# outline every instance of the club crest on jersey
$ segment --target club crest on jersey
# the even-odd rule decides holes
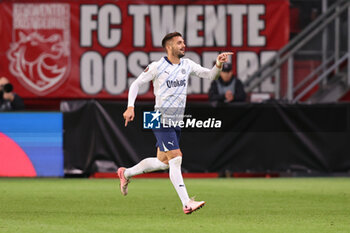
[[[166,81],[167,85],[168,89],[169,88],[175,87],[186,86],[186,80],[184,79],[182,80],[173,80],[169,81],[171,80]]]
[[[70,71],[71,60],[70,53],[70,4],[44,3],[19,3],[13,5],[12,18],[13,16],[13,36],[10,48],[7,52],[7,57],[9,60],[9,70],[19,81],[19,82],[31,92],[41,96],[45,95],[55,90],[64,83]]]
[[[184,74],[186,73],[186,70],[185,69],[181,69],[181,73]]]

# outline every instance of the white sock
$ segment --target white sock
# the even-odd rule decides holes
[[[181,171],[182,156],[178,156],[170,160],[169,161],[169,173],[170,179],[173,184],[183,205],[184,207],[190,199],[189,198],[186,187],[185,187]]]
[[[166,164],[162,162],[157,158],[147,158],[145,159],[144,159],[134,166],[125,170],[124,175],[127,179],[133,176],[141,174],[159,170],[165,170],[169,168],[170,167]]]

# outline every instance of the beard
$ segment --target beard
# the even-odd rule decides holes
[[[185,54],[180,51],[173,51],[173,56],[176,57],[180,58],[184,57]]]

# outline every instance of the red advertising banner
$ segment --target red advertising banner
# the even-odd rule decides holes
[[[186,56],[208,68],[214,64],[217,55],[223,51],[233,51],[232,63],[234,64],[234,72],[240,79],[244,80],[288,42],[289,36],[289,0],[260,0],[176,1],[176,5],[170,5],[169,1],[159,0],[149,1],[132,0],[128,1],[57,1],[53,2],[37,1],[0,2],[0,29],[2,33],[2,41],[0,45],[0,58],[1,75],[9,78],[17,93],[24,98],[40,97],[45,98],[105,98],[126,99],[128,87],[149,63],[165,55],[160,42],[167,32],[178,31],[183,34],[187,47]],[[191,77],[188,86],[188,95],[206,94],[210,85],[209,81]],[[151,83],[140,89],[140,98],[153,98]]]

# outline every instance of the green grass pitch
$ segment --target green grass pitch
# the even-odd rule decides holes
[[[129,187],[129,195],[125,197],[120,194],[118,187],[119,181],[111,179],[50,179],[42,178],[32,179],[0,178],[0,233],[29,232],[36,233],[40,232],[61,233],[77,232],[81,233],[100,232],[209,232],[263,232],[276,233],[299,232],[304,233],[315,232],[350,232],[350,178],[294,178],[254,179],[184,179],[190,196],[195,195],[197,200],[204,200],[208,203],[201,209],[190,215],[184,215],[181,204],[169,179],[133,179]]]

